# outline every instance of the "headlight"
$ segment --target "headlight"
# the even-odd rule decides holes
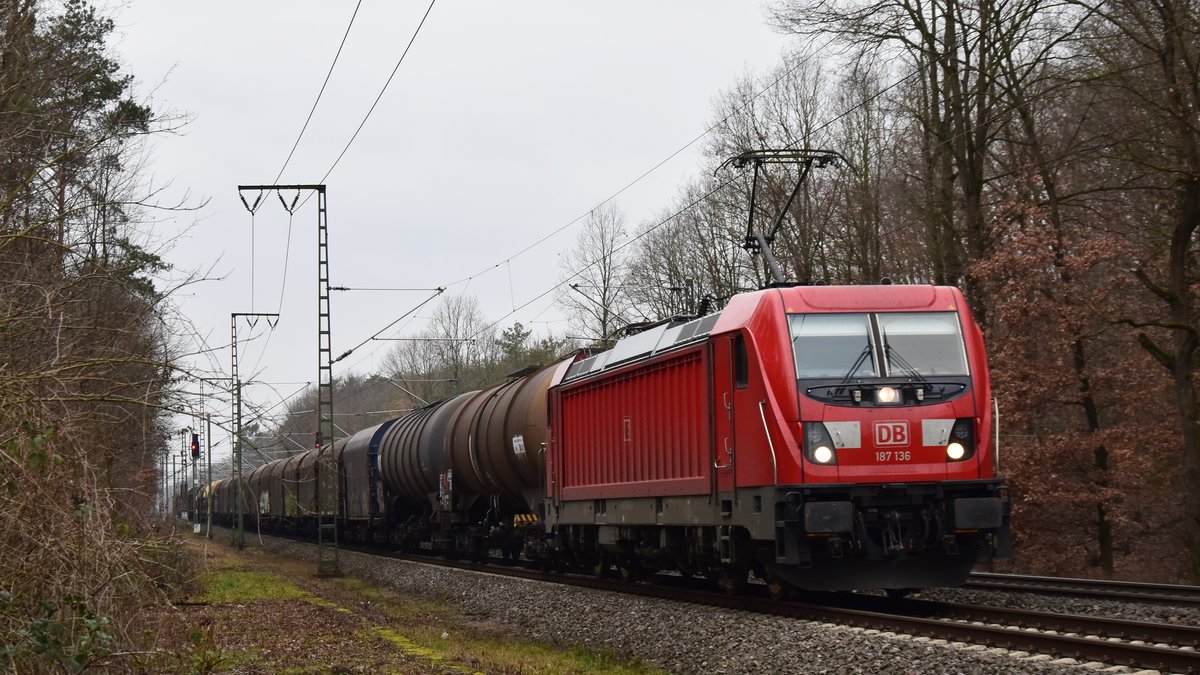
[[[804,424],[805,444],[805,452],[809,461],[824,465],[837,464],[836,458],[835,445],[832,438],[824,424],[820,422],[808,422]]]
[[[892,404],[898,402],[900,397],[898,388],[889,386],[884,386],[876,389],[875,394],[876,402],[880,404]]]
[[[962,461],[973,457],[975,453],[974,424],[973,418],[959,418],[955,422],[951,430],[949,441],[946,447],[946,453],[947,461],[954,462]]]

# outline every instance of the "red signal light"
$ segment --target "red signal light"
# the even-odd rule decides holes
[[[200,449],[199,438],[198,434],[192,434],[191,447],[191,454],[194,459],[199,458],[200,454]]]

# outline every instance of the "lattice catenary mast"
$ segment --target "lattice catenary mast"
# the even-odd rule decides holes
[[[290,207],[283,198],[281,191],[314,191],[317,196],[318,224],[318,403],[317,407],[318,423],[315,442],[318,454],[317,470],[318,563],[317,576],[332,576],[340,574],[337,540],[337,522],[339,501],[336,461],[333,443],[334,438],[332,394],[332,364],[330,318],[330,295],[326,187],[322,184],[302,184],[298,185],[238,185],[239,194],[244,191],[257,191],[261,194],[275,191],[289,214],[295,211],[296,199]],[[326,441],[329,445],[329,452],[320,452]],[[246,204],[247,209],[253,213],[260,200],[256,200],[254,209]]]

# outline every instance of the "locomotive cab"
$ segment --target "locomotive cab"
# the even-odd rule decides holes
[[[929,312],[885,312],[788,315],[804,435],[805,457],[811,480],[905,480],[914,474],[941,479],[979,479],[981,468],[975,445],[986,440],[986,429],[977,428],[990,422],[990,409],[977,410],[972,392],[971,375],[958,313],[948,311]]]

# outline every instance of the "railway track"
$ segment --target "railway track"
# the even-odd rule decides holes
[[[895,607],[863,609],[825,604],[797,603],[782,610],[781,614],[806,619],[945,640],[1074,659],[1081,662],[1096,662],[1176,672],[1200,672],[1200,654],[1195,651],[1195,635],[1190,627],[1172,626],[978,606],[930,603],[917,606],[906,600]],[[1174,640],[1187,640],[1189,644],[1180,644]]]
[[[817,622],[913,636],[914,638],[967,643],[1059,658],[1181,673],[1200,673],[1200,628],[997,607],[842,593],[807,594],[797,599],[781,602],[767,599],[765,586],[751,584],[744,595],[733,597],[697,587],[695,581],[677,577],[655,578],[663,583],[637,583],[573,574],[557,574],[515,566],[452,561],[425,555],[395,554],[398,559],[549,582]]]
[[[963,588],[981,590],[1030,593],[1172,605],[1191,607],[1200,606],[1200,586],[1187,586],[1163,584],[1051,577],[985,573],[973,573]]]

